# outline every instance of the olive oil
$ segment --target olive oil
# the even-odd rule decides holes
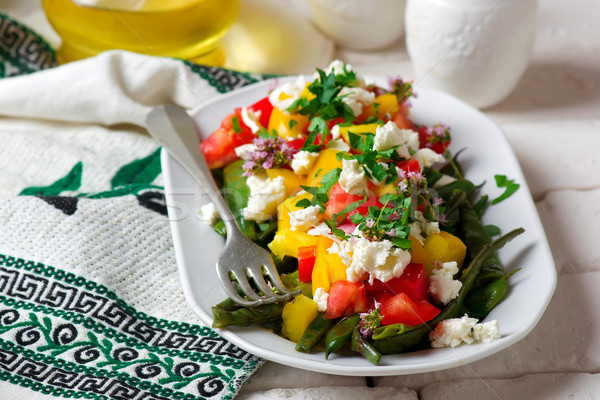
[[[178,58],[204,64],[222,65],[225,57],[220,41],[235,20],[239,11],[239,0],[141,0],[130,2],[111,0],[97,1],[101,6],[86,6],[78,4],[72,0],[41,0],[49,21],[62,40],[62,44],[57,54],[59,63],[63,63],[89,57],[110,49],[121,49],[144,54]]]

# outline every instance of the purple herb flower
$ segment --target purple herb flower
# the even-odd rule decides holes
[[[433,197],[433,205],[435,206],[439,206],[444,203],[444,200],[440,197]]]
[[[254,139],[253,143],[256,148],[254,150],[246,152],[242,157],[245,161],[242,167],[244,170],[244,176],[250,176],[261,170],[275,168],[279,168],[290,163],[293,156],[296,150],[289,146],[285,140],[281,138],[265,138],[259,137]]]

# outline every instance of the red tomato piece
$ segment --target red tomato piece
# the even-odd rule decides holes
[[[256,114],[260,113],[259,122],[261,126],[267,128],[269,121],[273,108],[273,106],[270,101],[268,97],[265,97],[247,108]]]
[[[244,144],[250,143],[254,140],[255,136],[251,129],[245,124],[242,118],[241,113],[241,108],[235,108],[234,111],[235,116],[231,114],[231,120],[229,120],[227,124],[231,124],[231,129],[234,134],[238,135],[241,140]],[[236,117],[238,122],[239,128],[239,132],[236,132],[233,126],[233,118]]]
[[[439,314],[441,311],[426,300],[413,301],[406,293],[400,293],[382,302],[380,309],[383,316],[381,323],[384,325],[389,325],[397,323],[401,323],[406,325],[413,326],[429,321]]]
[[[340,117],[341,118],[335,118],[326,122],[328,129],[331,131],[332,128],[336,125],[340,124],[345,123],[345,119]]]
[[[206,139],[203,140],[200,145],[200,150],[203,154],[210,169],[225,167],[224,166],[237,159],[237,155],[235,153],[235,148],[245,143],[231,130],[219,128]]]
[[[235,152],[235,148],[244,144],[250,143],[254,140],[255,136],[250,129],[243,122],[241,116],[241,109],[237,108],[234,113],[230,114],[223,119],[221,126],[208,137],[201,142],[200,146],[200,150],[204,155],[210,169],[220,168],[237,159]],[[233,122],[233,118],[237,118],[240,132],[235,131]]]
[[[394,295],[401,293],[407,294],[412,300],[417,301],[426,299],[427,295],[428,287],[427,275],[426,270],[423,264],[411,263],[406,266],[406,267],[401,277],[393,278],[386,282],[382,282],[376,279],[374,280],[373,284],[366,283],[366,287],[367,293],[372,294],[388,292]],[[378,301],[383,302],[377,297],[376,297]]]
[[[338,182],[330,189],[329,198],[324,215],[326,219],[331,219],[333,215],[340,212],[349,205],[354,202],[364,199],[364,196],[360,195],[354,195],[346,193]],[[366,201],[359,205],[359,207],[348,214],[348,217],[353,215],[359,211],[362,215],[366,215],[370,206],[377,206],[379,201],[374,197],[369,197]]]
[[[400,168],[406,175],[410,172],[420,173],[421,172],[421,168],[419,163],[416,159],[412,158],[411,159],[397,163],[398,168]]]
[[[306,138],[297,138],[286,142],[287,146],[294,149],[297,153],[303,147],[306,140]]]
[[[366,312],[368,309],[368,299],[367,301],[365,285],[361,282],[337,281],[332,283],[329,292],[327,305],[327,309],[325,312],[325,317],[329,319],[337,318],[343,315],[352,315],[361,312]]]
[[[448,138],[440,138],[431,133],[427,126],[420,126],[418,130],[419,136],[420,148],[429,148],[439,154],[443,154],[452,141]]]
[[[413,129],[414,131],[414,125],[407,117],[402,111],[400,111],[391,116],[391,121],[392,121],[401,129]]]
[[[316,254],[316,246],[309,246],[305,247],[298,247],[298,263],[299,281],[304,282],[312,282],[312,272],[315,264]]]

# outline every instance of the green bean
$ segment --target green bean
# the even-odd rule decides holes
[[[228,310],[217,307],[211,307],[213,318],[213,322],[212,326],[215,328],[223,328],[229,326],[243,326],[258,325],[280,319],[285,302],[279,302],[281,303],[276,303],[261,305],[254,307],[240,308],[236,310]]]
[[[277,224],[278,222],[276,218],[271,220],[263,223],[257,224],[259,231],[257,238],[257,241],[267,243],[271,241],[277,229]]]
[[[458,160],[459,155],[467,148],[463,148],[456,153],[454,157],[450,160],[448,164],[441,168],[440,173],[448,175],[457,179],[462,179],[464,175],[462,168]]]
[[[473,290],[466,298],[464,304],[468,311],[469,316],[480,319],[485,317],[495,306],[499,304],[506,294],[508,289],[508,278],[520,269],[514,271],[491,283]]]
[[[317,315],[305,330],[295,348],[297,352],[310,353],[312,350],[326,334],[332,324],[332,320],[325,318],[324,313],[318,313]]]
[[[355,326],[352,334],[351,341],[351,349],[358,352],[373,364],[378,365],[380,361],[381,357],[381,353],[376,349],[367,341],[361,335],[359,326]]]
[[[238,309],[242,307],[236,303],[230,298],[229,297],[224,300],[216,305],[217,308],[227,311],[233,311]]]
[[[398,323],[390,325],[381,326],[373,330],[373,334],[372,336],[374,340],[379,340],[405,333],[416,328],[416,327]]]
[[[462,191],[466,194],[467,198],[470,198],[477,188],[471,181],[464,179],[458,179],[445,185],[435,189],[437,191],[437,195],[443,199],[448,202],[456,190]]]
[[[312,284],[308,283],[300,282],[298,277],[299,273],[298,270],[291,273],[282,274],[281,277],[282,281],[288,289],[293,291],[298,289],[302,289],[302,294],[307,297],[312,298],[313,294],[312,293]]]
[[[326,359],[333,352],[338,350],[350,341],[354,329],[360,321],[360,317],[359,314],[343,319],[327,331],[325,338],[326,354]]]
[[[443,174],[437,170],[433,168],[428,167],[423,169],[423,174],[426,179],[428,188],[432,188],[438,180],[442,178]]]
[[[515,237],[525,231],[521,228],[518,228],[500,237],[489,244],[484,246],[480,251],[472,260],[468,268],[468,272],[463,281],[463,285],[457,297],[453,300],[433,319],[427,323],[416,326],[413,330],[380,340],[372,340],[373,347],[382,354],[389,354],[400,353],[415,349],[425,345],[428,333],[436,327],[443,320],[457,317],[463,308],[463,304],[467,295],[473,287],[477,277],[486,260],[498,251],[507,243]]]
[[[475,257],[485,246],[492,242],[492,238],[485,226],[481,221],[478,214],[468,202],[464,202],[461,208],[461,227],[462,237],[465,241],[468,250],[471,257]],[[499,279],[504,275],[504,269],[497,253],[493,253],[485,262],[477,279],[476,286],[481,286]],[[462,271],[461,281],[463,281],[468,272],[468,268]]]
[[[488,205],[489,196],[488,195],[484,195],[480,197],[480,198],[473,206],[474,211],[476,212],[480,218],[483,214]]]

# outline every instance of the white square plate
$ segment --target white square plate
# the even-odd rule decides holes
[[[486,182],[480,191],[494,198],[503,191],[495,187],[494,174],[503,174],[521,184],[520,189],[508,199],[488,209],[484,217],[484,223],[498,225],[504,233],[521,226],[527,230],[499,252],[507,272],[522,267],[511,279],[508,296],[485,319],[498,321],[502,337],[490,343],[464,345],[454,349],[429,349],[409,353],[383,356],[380,365],[375,366],[360,356],[347,356],[332,354],[327,361],[322,352],[306,354],[294,351],[295,344],[260,327],[229,328],[216,331],[230,342],[257,356],[276,362],[318,372],[345,375],[370,376],[412,374],[445,369],[461,365],[487,357],[512,345],[527,335],[540,319],[553,293],[556,283],[556,270],[539,217],[523,175],[513,152],[500,129],[481,112],[446,94],[425,88],[416,88],[410,118],[417,123],[431,125],[441,122],[450,126],[453,138],[450,150],[454,155],[459,149],[467,148],[459,157],[467,178],[477,184]],[[212,325],[211,307],[223,300],[226,296],[219,283],[214,265],[225,241],[209,227],[198,220],[198,210],[208,199],[204,192],[181,166],[163,148],[162,159],[167,204],[180,276],[185,296],[189,304],[205,324]],[[203,138],[211,134],[220,124],[223,117],[232,112],[234,108],[247,106],[264,97],[275,82],[271,80],[248,86],[216,98],[191,113]],[[375,79],[382,85],[383,79]]]

